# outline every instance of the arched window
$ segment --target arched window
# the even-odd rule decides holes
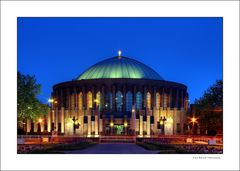
[[[141,92],[137,92],[136,95],[136,108],[137,110],[142,108],[142,96]]]
[[[147,108],[150,109],[151,107],[151,95],[148,91],[147,93],[146,100],[147,104]]]
[[[96,95],[96,101],[95,99],[96,107],[101,109],[102,107],[102,96],[100,91],[98,91]]]
[[[156,93],[156,109],[159,109],[160,107],[160,94],[158,93]]]
[[[88,109],[92,108],[93,104],[92,106],[92,93],[89,91],[87,94],[87,109]]]
[[[109,91],[106,95],[106,102],[105,107],[108,109],[112,109],[112,93],[110,92]]]
[[[80,92],[79,95],[79,103],[78,101],[79,104],[78,105],[79,109],[82,109],[83,105],[83,98],[82,100],[83,96],[82,92]]]
[[[126,95],[126,111],[131,111],[132,107],[132,94],[129,90]]]
[[[121,92],[119,90],[116,94],[116,103],[117,111],[120,112],[122,111],[122,104],[123,106],[122,100],[123,96]]]

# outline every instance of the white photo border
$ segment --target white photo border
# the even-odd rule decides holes
[[[1,1],[1,16],[1,94],[1,166],[3,170],[54,170],[111,170],[115,169],[120,170],[183,170],[191,170],[195,169],[200,170],[206,169],[211,170],[230,170],[239,169],[239,94],[239,6],[239,2],[215,1],[197,1],[193,2],[185,1],[172,1],[168,2],[164,1],[114,1],[69,1],[61,1],[55,2],[37,1],[33,2],[27,1],[16,2],[12,1]],[[224,38],[223,65],[224,99],[224,154],[220,155],[179,155],[175,154],[167,155],[94,155],[18,155],[16,152],[16,128],[14,124],[16,123],[16,100],[17,96],[16,92],[17,56],[17,17],[223,17]]]

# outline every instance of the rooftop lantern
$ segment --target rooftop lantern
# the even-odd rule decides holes
[[[118,52],[118,59],[121,59],[122,55],[121,57],[122,51],[120,49]]]

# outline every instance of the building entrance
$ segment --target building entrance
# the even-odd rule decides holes
[[[124,131],[124,129],[123,125],[114,125],[114,131],[115,135],[123,135]]]

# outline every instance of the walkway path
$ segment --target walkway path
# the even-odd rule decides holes
[[[135,144],[98,144],[96,145],[86,149],[81,150],[67,151],[63,151],[67,154],[155,154],[159,152],[157,151],[153,151],[147,150]]]

